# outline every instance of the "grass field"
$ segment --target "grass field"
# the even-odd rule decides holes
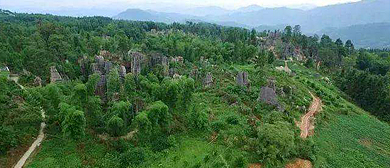
[[[317,167],[347,167],[351,168],[376,167],[389,167],[390,163],[390,127],[388,124],[381,122],[375,118],[366,114],[353,114],[349,115],[333,114],[332,113],[330,121],[321,123],[317,127],[314,140],[318,147],[317,161],[313,164]]]

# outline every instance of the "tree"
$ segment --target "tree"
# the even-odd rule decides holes
[[[272,64],[275,60],[276,59],[275,55],[273,51],[268,51],[268,64]]]
[[[184,109],[187,109],[192,99],[192,95],[194,91],[195,87],[195,82],[192,78],[188,78],[185,77],[181,78],[179,82],[181,93],[181,102]]]
[[[163,99],[162,97],[163,102],[167,104],[170,108],[175,108],[176,104],[178,100],[179,87],[177,81],[170,79],[167,78],[163,80],[162,85],[162,93]]]
[[[114,95],[120,92],[121,83],[120,82],[120,77],[118,72],[117,69],[114,69],[109,72],[109,73],[107,81],[107,91],[108,99],[110,100],[114,100]]]
[[[77,110],[69,110],[67,115],[66,115],[65,119],[62,123],[62,131],[64,135],[64,136],[69,137],[73,139],[80,139],[84,137],[85,133],[86,120],[85,119],[84,112]]]
[[[116,115],[114,115],[108,122],[107,126],[108,132],[111,134],[109,135],[115,136],[119,136],[123,134],[125,127],[123,119],[122,119]]]
[[[142,140],[146,140],[151,134],[152,130],[152,124],[148,117],[148,115],[146,111],[142,111],[144,112],[139,113],[135,118],[133,122],[135,126],[138,131],[136,135],[137,135],[138,139]]]
[[[343,43],[341,39],[339,37],[335,42],[336,45],[340,47],[341,46],[343,46]]]
[[[71,101],[73,102],[72,104],[79,106],[81,108],[83,108],[87,103],[87,97],[88,99],[87,91],[87,87],[83,84],[77,84],[74,88],[73,96],[72,97]]]
[[[156,102],[155,102],[150,106],[148,111],[147,114],[148,118],[154,127],[157,128],[161,129],[164,133],[164,131],[170,131],[168,130],[171,118],[171,116],[169,112],[168,111],[168,106],[163,103],[164,102],[158,101]]]
[[[252,45],[256,45],[257,41],[257,33],[255,29],[252,29],[251,32],[251,39],[250,37]]]
[[[267,165],[275,167],[279,166],[284,161],[290,158],[294,151],[296,147],[294,143],[295,139],[294,132],[291,127],[291,124],[283,121],[278,121],[273,124],[266,123],[259,128],[258,131],[257,149],[257,153],[262,161],[266,163]]]
[[[293,35],[296,37],[301,35],[301,26],[299,25],[295,25],[293,29]]]
[[[100,80],[100,75],[96,73],[94,74],[89,76],[88,82],[86,84],[87,89],[87,93],[89,96],[93,96],[95,92],[97,85]]]
[[[286,42],[290,42],[292,34],[292,27],[290,26],[286,26],[284,30],[285,43]]]
[[[351,54],[354,49],[354,46],[351,40],[347,40],[345,44],[345,46],[347,49],[349,54]]]
[[[120,117],[124,122],[124,124],[125,128],[129,125],[135,114],[134,114],[131,103],[129,102],[119,101],[121,102],[118,102],[114,103],[111,109],[111,115],[114,115]]]

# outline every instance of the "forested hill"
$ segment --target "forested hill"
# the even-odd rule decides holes
[[[352,41],[335,40],[326,35],[318,36],[307,36],[302,34],[300,26],[287,26],[281,31],[261,31],[192,22],[167,24],[153,22],[116,20],[104,17],[85,17],[79,18],[48,15],[1,12],[0,21],[0,167],[13,167],[37,136],[41,121],[46,122],[45,137],[37,152],[30,157],[25,167],[162,167],[292,167],[303,164],[316,167],[387,167],[390,163],[390,126],[386,122],[390,121],[390,112],[389,50],[356,50]],[[47,117],[41,118],[43,112]]]
[[[339,28],[331,28],[325,29],[319,32],[316,33],[319,34],[327,34],[331,37],[337,37],[345,40],[346,39],[350,39],[355,42],[357,48],[390,48],[390,23],[371,23],[373,24],[356,25],[347,27]]]

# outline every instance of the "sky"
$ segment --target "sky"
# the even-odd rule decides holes
[[[113,10],[124,10],[130,8],[153,9],[175,7],[189,7],[212,6],[217,6],[229,9],[234,9],[255,4],[260,6],[267,7],[295,6],[303,4],[308,4],[318,6],[322,6],[340,3],[355,2],[360,0],[0,0],[0,9],[6,9],[18,12],[35,12],[59,10],[89,8]]]

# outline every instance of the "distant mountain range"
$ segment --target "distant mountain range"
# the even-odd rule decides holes
[[[305,5],[300,6],[295,9],[283,7],[275,8],[264,8],[260,6],[254,5],[233,10],[228,10],[218,7],[205,7],[189,9],[176,13],[157,12],[152,10],[129,9],[113,17],[113,18],[118,19],[147,21],[164,22],[166,23],[192,21],[201,21],[219,24],[227,26],[236,26],[248,28],[256,28],[257,30],[276,29],[282,29],[286,25],[301,25],[302,31],[307,34],[312,34],[316,33],[327,32],[337,37],[347,38],[353,36],[350,34],[343,34],[344,30],[360,28],[362,34],[377,34],[368,29],[362,29],[367,26],[367,27],[379,29],[386,27],[377,25],[371,23],[390,23],[390,0],[363,0],[356,2],[326,6],[310,9],[314,7],[306,4],[306,10],[304,10]],[[363,40],[358,40],[362,47],[367,47],[366,44],[375,44],[371,42],[363,44]],[[376,43],[375,46],[377,48],[380,43]],[[181,11],[179,9],[175,11]]]
[[[355,47],[360,48],[390,48],[390,23],[374,23],[370,24],[367,24],[350,26],[341,28],[328,28],[316,33],[320,35],[325,34],[329,35],[332,39],[341,38],[344,42],[349,39],[352,40],[355,45]]]

